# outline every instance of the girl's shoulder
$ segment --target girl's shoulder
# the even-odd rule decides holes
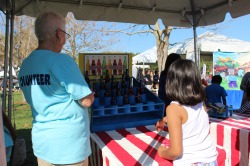
[[[173,111],[177,112],[178,110],[182,110],[183,109],[182,105],[177,102],[174,101],[173,100],[167,108],[167,111],[171,112],[169,111]]]
[[[184,107],[184,106],[175,101],[172,101],[170,105],[168,106],[166,111],[167,113],[167,115],[174,115],[180,118],[182,122],[182,124],[186,123],[187,119],[188,119],[188,115],[187,111]]]

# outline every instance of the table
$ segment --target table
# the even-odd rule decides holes
[[[155,125],[150,125],[146,126],[142,126],[134,128],[129,128],[110,131],[93,133],[91,134],[91,138],[92,154],[89,159],[89,165],[92,166],[173,166],[172,161],[170,161],[160,158],[157,153],[157,150],[163,140],[168,141],[169,136],[167,132],[163,132],[158,133],[155,129]],[[223,166],[225,163],[226,153],[224,149],[217,147],[219,154],[218,158],[219,166]],[[167,126],[163,130],[167,131]]]
[[[214,143],[221,146],[226,150],[227,154],[226,161],[225,165],[232,166],[250,166],[250,133],[250,117],[240,116],[238,116],[234,114],[233,117],[225,119],[210,118],[210,130]]]

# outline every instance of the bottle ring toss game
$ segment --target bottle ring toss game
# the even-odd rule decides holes
[[[90,125],[91,132],[107,131],[111,130],[156,124],[155,123],[162,118],[164,111],[164,102],[153,93],[143,86],[142,81],[139,81],[132,77],[130,77],[132,68],[132,56],[129,54],[79,54],[79,65],[89,86],[95,93],[95,100],[91,107],[90,111],[91,127]]]
[[[95,98],[95,102],[93,104],[91,108],[91,132],[95,132],[104,131],[114,130],[124,128],[128,128],[155,124],[157,121],[163,117],[164,109],[165,107],[163,101],[161,100],[150,91],[146,88],[144,88],[144,92],[141,96],[141,101],[138,103],[136,93],[141,85],[136,79],[132,78],[133,80],[134,88],[133,86],[134,91],[133,95],[128,95],[128,104],[123,103],[125,95],[120,96],[116,96],[116,101],[117,105],[111,105],[112,102],[106,102],[112,100],[111,97],[106,97],[100,93],[99,97]],[[113,89],[114,92],[117,89]]]

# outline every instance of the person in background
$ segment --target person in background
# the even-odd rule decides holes
[[[32,141],[34,154],[37,158],[38,162],[38,166],[67,165],[76,166],[88,166],[88,157],[91,153],[90,140],[90,124],[89,120],[88,109],[92,104],[94,100],[94,93],[89,88],[80,70],[72,57],[66,54],[60,53],[68,37],[70,37],[66,32],[65,27],[66,23],[64,17],[54,12],[45,12],[38,16],[35,21],[35,33],[38,40],[38,48],[31,53],[22,63],[18,77],[20,87],[24,95],[27,102],[31,107],[33,119],[32,136]]]
[[[146,73],[144,77],[144,83],[147,89],[148,88],[150,91],[152,89],[152,85],[153,81],[152,82],[152,78],[151,74],[152,76],[152,72],[149,68],[146,72]]]
[[[211,84],[212,78],[213,75],[211,74],[209,74],[208,78],[208,82],[207,80],[208,84]]]
[[[201,82],[204,87],[207,87],[208,85],[207,81],[206,80],[206,76],[205,75],[201,75]]]
[[[137,72],[136,80],[137,79],[139,81],[143,81],[144,79],[143,72],[142,74],[142,69],[140,67]]]
[[[250,87],[246,89],[246,99],[247,101],[242,105],[241,106],[239,110],[235,111],[236,113],[245,114],[250,114]]]
[[[243,106],[248,100],[247,97],[247,93],[246,92],[249,87],[250,89],[250,72],[247,72],[243,77],[240,85],[240,89],[243,90],[244,94],[243,92],[243,97],[241,105]]]
[[[156,69],[154,76],[153,74],[153,89],[158,89],[157,84],[158,86],[159,80],[159,73]]]
[[[215,103],[220,103],[222,102],[225,106],[227,105],[226,100],[227,93],[226,92],[224,88],[220,86],[220,85],[222,81],[222,77],[219,75],[214,75],[212,78],[212,84],[208,86],[205,88],[206,96],[206,105],[213,105],[214,107]]]
[[[167,116],[157,122],[156,129],[158,132],[162,130],[167,122],[168,126],[169,138],[171,145],[163,144],[158,148],[158,153],[160,157],[173,161],[174,166],[194,166],[198,165],[205,166],[205,165],[212,166],[217,166],[217,154],[216,148],[212,141],[209,131],[209,118],[204,106],[205,96],[205,92],[200,80],[200,73],[195,63],[190,60],[181,60],[181,59],[174,62],[169,69],[167,75],[166,87],[171,87],[166,91],[168,97],[172,100],[171,104],[167,107],[166,112]]]
[[[171,53],[167,58],[165,63],[165,67],[163,71],[162,71],[160,75],[159,84],[158,97],[164,101],[165,105],[166,108],[171,102],[171,100],[167,97],[166,93],[168,89],[168,87],[166,88],[167,73],[169,68],[171,64],[177,60],[181,59],[181,56],[179,54]],[[169,88],[171,88],[170,86]]]
[[[207,81],[203,78],[202,77],[201,82],[204,87],[207,87],[208,85]]]

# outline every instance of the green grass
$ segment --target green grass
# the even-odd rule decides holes
[[[13,104],[12,119],[12,123],[16,130],[16,133],[17,137],[20,137],[25,139],[26,147],[26,160],[24,164],[24,166],[37,166],[37,160],[33,153],[32,146],[31,138],[32,118],[31,111],[29,106],[24,100],[22,94],[22,92],[13,92],[12,98]]]

